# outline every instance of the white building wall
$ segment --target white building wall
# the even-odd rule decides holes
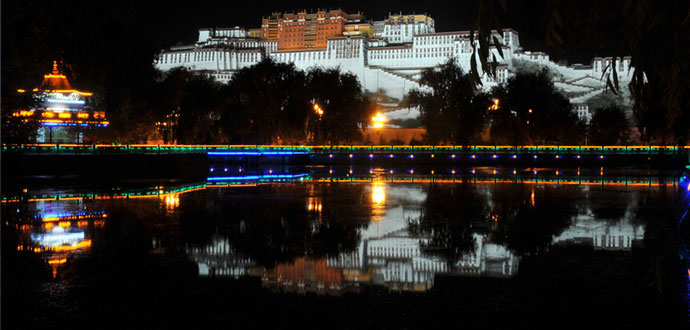
[[[391,46],[384,41],[374,40],[370,44],[368,39],[361,37],[338,37],[329,39],[327,49],[288,51],[278,51],[278,41],[271,41],[247,38],[248,32],[242,28],[200,29],[196,45],[176,46],[161,53],[156,63],[157,68],[164,71],[177,67],[183,67],[193,71],[200,71],[224,83],[228,82],[235,71],[252,66],[262,59],[262,52],[281,63],[293,63],[299,69],[305,70],[315,67],[331,68],[338,67],[342,70],[356,75],[365,89],[369,91],[384,89],[390,97],[401,98],[413,88],[421,88],[418,82],[424,69],[440,66],[453,57],[465,72],[469,72],[473,50],[468,31],[433,33],[433,25],[406,24],[384,24],[382,35],[401,37],[389,41],[404,43]],[[478,57],[477,61],[485,90],[507,81],[514,73],[514,61],[519,60],[544,66],[556,73],[557,86],[571,95],[571,103],[582,103],[602,90],[606,81],[601,79],[603,70],[612,58],[594,58],[591,67],[582,65],[566,66],[554,63],[546,53],[523,51],[520,46],[518,33],[511,29],[506,29],[493,35],[501,42],[502,57],[493,45],[490,54],[494,55],[499,65],[496,78],[492,78],[482,72]],[[630,57],[616,63],[620,81],[629,81]],[[399,33],[391,34],[392,29],[399,29]]]

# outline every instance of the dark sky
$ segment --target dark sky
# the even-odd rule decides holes
[[[443,0],[421,1],[393,1],[389,0],[357,1],[343,1],[339,3],[334,1],[228,1],[220,2],[198,1],[157,1],[147,4],[147,21],[151,26],[152,35],[163,48],[177,43],[190,44],[197,38],[197,29],[203,27],[224,27],[239,26],[247,28],[255,28],[260,26],[261,18],[275,11],[290,12],[302,9],[315,10],[321,8],[342,9],[348,12],[361,12],[369,19],[379,20],[385,18],[390,13],[427,13],[436,21],[436,32],[469,30],[477,12],[476,1],[451,1]],[[546,51],[552,53],[541,40],[540,17],[543,13],[545,6],[536,1],[508,1],[508,11],[504,13],[499,9],[502,27],[512,27],[520,32],[521,43],[526,50]],[[589,62],[594,55],[602,55],[589,50],[583,51],[570,51],[560,56],[571,62]]]

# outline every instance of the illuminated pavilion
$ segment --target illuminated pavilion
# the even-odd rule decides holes
[[[77,128],[105,127],[109,124],[103,111],[94,111],[91,102],[92,92],[80,91],[72,87],[65,75],[60,72],[56,61],[54,61],[52,73],[44,75],[43,80],[39,87],[31,90],[35,108],[17,111],[13,115],[17,117],[23,117],[25,121],[35,120],[42,124],[38,133],[37,142],[59,143],[64,142],[80,142],[82,138],[82,132]],[[18,93],[26,93],[26,90],[18,89]],[[74,127],[78,129],[68,129]]]

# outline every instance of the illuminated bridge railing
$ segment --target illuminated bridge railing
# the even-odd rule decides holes
[[[645,187],[676,186],[688,189],[687,177],[678,178],[672,177],[605,176],[555,175],[551,174],[541,175],[510,172],[492,174],[491,172],[482,173],[453,171],[453,173],[419,174],[404,173],[354,174],[345,175],[325,174],[266,175],[262,176],[252,175],[229,177],[216,177],[208,178],[206,182],[199,182],[165,187],[159,186],[127,190],[118,189],[108,192],[31,193],[9,194],[3,194],[0,202],[5,203],[51,201],[92,200],[135,199],[164,199],[172,195],[176,195],[214,188],[251,187],[266,184],[284,184],[295,183],[299,184],[318,183],[385,183],[389,184],[400,183],[459,183],[463,182],[475,184],[525,184],[548,185],[561,185]]]
[[[496,154],[505,155],[520,155],[529,154],[540,155],[544,154],[551,155],[567,154],[598,155],[626,154],[637,155],[645,154],[654,155],[662,154],[673,155],[690,153],[690,146],[575,146],[456,146],[420,146],[312,146],[311,154],[353,154],[368,153],[376,155],[381,154],[429,154],[492,155]]]
[[[2,148],[3,152],[15,152],[27,154],[85,154],[148,154],[152,155],[161,154],[206,154],[210,152],[221,152],[248,153],[253,152],[258,154],[262,154],[280,151],[300,153],[306,153],[310,152],[311,147],[297,146],[265,145],[162,145],[132,144],[122,145],[100,144],[87,145],[81,144],[32,144],[10,145],[3,144]]]
[[[279,155],[310,154],[314,155],[365,154],[377,155],[386,154],[401,154],[410,155],[415,154],[482,155],[593,155],[690,155],[690,146],[463,146],[364,146],[360,145],[344,146],[303,146],[281,145],[165,145],[131,144],[123,145],[101,144],[86,145],[82,144],[29,144],[13,145],[3,144],[2,148],[3,152],[14,152],[26,154],[67,154],[179,154],[254,155]]]

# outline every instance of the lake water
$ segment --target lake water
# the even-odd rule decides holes
[[[206,182],[130,181],[115,184],[92,178],[43,179],[37,178],[15,181],[3,187],[2,293],[3,325],[9,328],[156,328],[218,326],[226,328],[290,328],[316,326],[335,328],[415,328],[443,326],[448,322],[459,328],[569,327],[574,326],[628,328],[682,328],[687,326],[689,290],[684,233],[676,227],[688,197],[678,173],[635,171],[479,168],[451,169],[316,168],[294,169],[260,169],[252,173],[216,167]]]

